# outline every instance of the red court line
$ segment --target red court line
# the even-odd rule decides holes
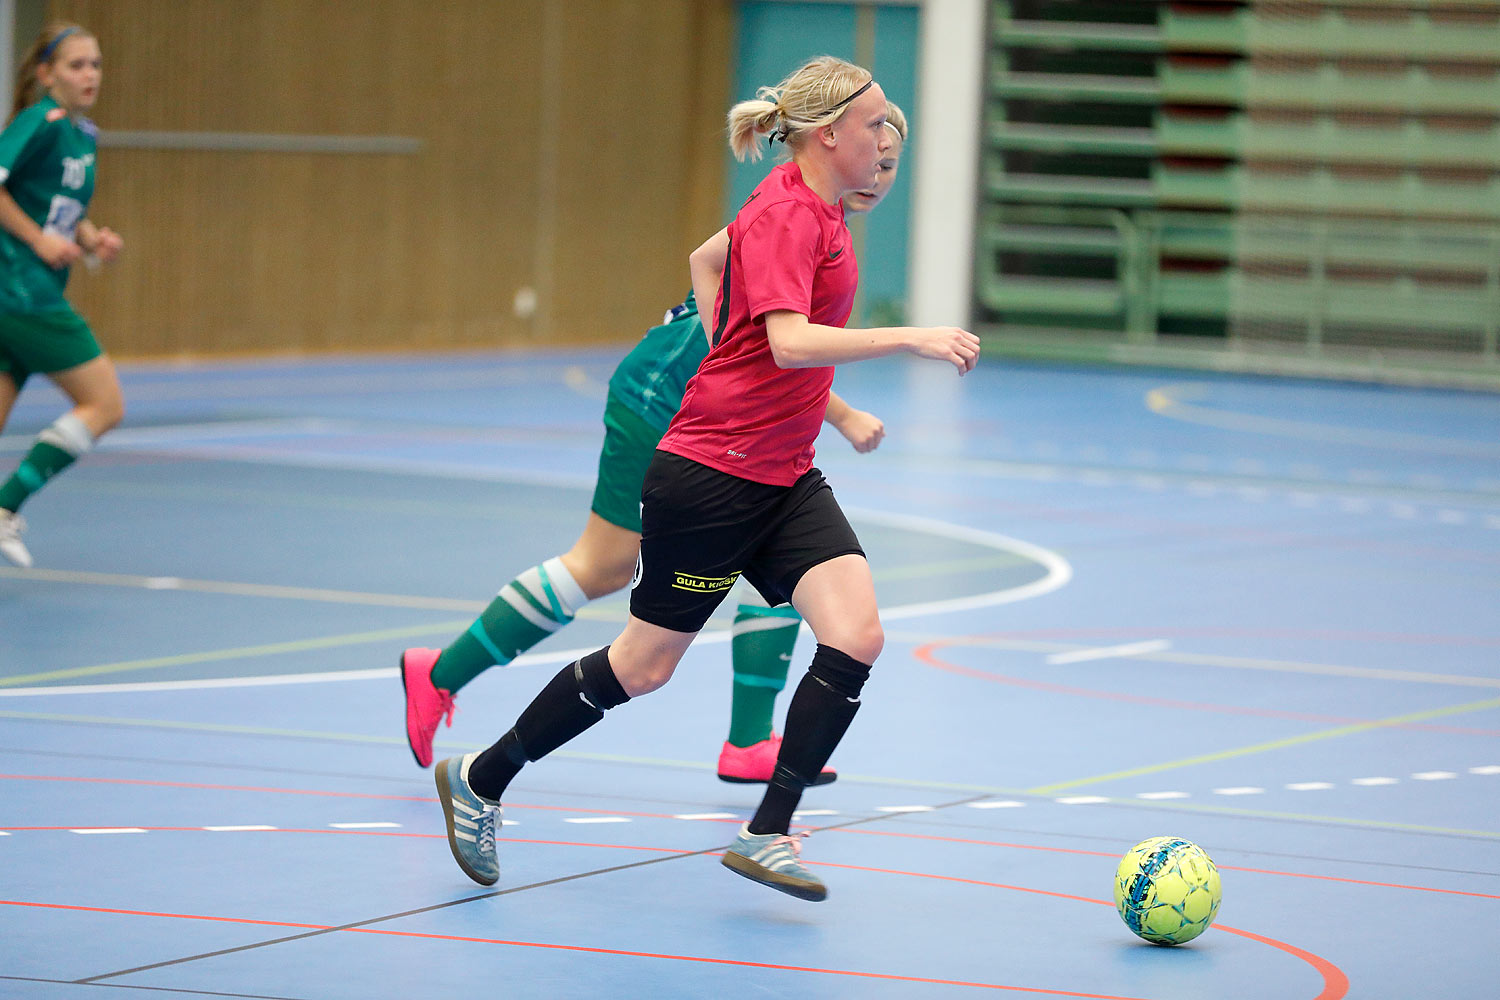
[[[139,779],[43,775],[0,774],[0,780],[49,781],[112,784],[201,790],[232,791],[339,798],[438,803],[436,796],[413,796],[255,786],[246,786]],[[511,809],[562,812],[596,815],[628,816],[642,818],[676,819],[674,814],[580,808],[507,802],[504,808]],[[724,820],[719,822],[741,822],[738,820]]]
[[[950,985],[1102,1000],[1134,1000],[1109,995],[930,978],[811,967],[790,966],[725,959],[589,947],[366,928],[346,928],[351,932],[382,934],[390,936],[483,943],[760,968],[943,985]],[[1215,924],[1215,928],[1273,947],[1310,964],[1323,977],[1324,989],[1312,1000],[1340,1000],[1348,993],[1348,978],[1338,967],[1319,956],[1281,941],[1236,928]],[[905,876],[1014,891],[1066,900],[1108,905],[1113,902],[1073,894],[946,875],[828,862],[813,862],[822,867]],[[0,900],[0,905],[33,906],[94,912],[249,923],[328,930],[327,926],[189,915]],[[1113,855],[1070,849],[1029,848],[1025,845],[1002,845],[1079,854]],[[366,831],[313,830],[300,832],[370,834]],[[571,846],[612,847],[617,845],[566,845]],[[397,836],[437,836],[436,835],[384,834]],[[948,839],[915,835],[918,839]]]
[[[0,899],[0,905],[156,918],[235,923],[250,925],[372,934],[392,937],[489,944],[571,952],[666,960],[777,971],[789,971],[934,985],[947,985],[1093,1000],[1143,1000],[1138,998],[1115,995],[880,973],[864,971],[787,965],[718,958],[503,939],[355,927],[341,928],[325,925],[189,914],[170,913]]]
[[[1091,856],[1116,859],[1121,855],[1116,853],[1023,844],[900,832],[850,828],[839,828],[836,833],[924,840],[971,845]],[[1372,887],[1391,888],[1477,898],[1500,900],[1500,895],[1463,891],[1416,885],[1384,882],[1314,874],[1215,864],[1220,871],[1231,871],[1335,882]]]
[[[1346,975],[1334,964],[1314,954],[1284,942],[1240,929],[1213,923],[1212,928],[1250,939],[1285,952],[1312,965],[1324,979],[1324,989],[1312,1000],[1340,1000],[1347,994],[1349,983]],[[1057,892],[951,876],[825,862],[820,864],[825,867],[898,875],[947,881],[983,887],[991,887],[1062,899],[1114,906],[1112,901]]]
[[[952,663],[934,656],[934,650],[963,644],[962,640],[940,640],[917,647],[912,654],[919,660],[934,668],[958,675],[1000,684],[1053,693],[1097,699],[1196,711],[1280,719],[1330,725],[1357,725],[1371,723],[1379,720],[1320,715],[1280,710],[1184,701],[1130,693],[1078,687],[1005,675]],[[1470,735],[1500,736],[1500,730],[1494,730],[1421,723],[1381,723],[1382,728]]]
[[[1436,887],[1218,864],[1220,870],[1334,882],[1371,887],[1399,889],[1475,898],[1500,900],[1500,895],[1447,889]],[[829,833],[877,836],[1099,857],[1115,859],[1115,853],[932,835],[850,828],[840,828]],[[354,830],[311,828],[277,828],[269,830],[211,831],[201,826],[133,826],[129,828],[150,832],[200,832],[250,834],[290,833],[446,840],[446,834],[377,830]],[[505,836],[504,843],[587,848],[591,847],[666,853],[687,853],[685,848],[675,848],[591,842],[575,842]],[[51,832],[118,828],[112,827],[48,826],[0,826],[0,830],[15,832]],[[833,863],[810,861],[814,865],[840,866]]]
[[[205,915],[190,915],[139,910],[0,899],[0,905],[69,911],[132,916],[196,920],[201,921],[314,930],[328,930],[326,925]]]
[[[212,833],[219,836],[288,833],[446,840],[446,834],[403,831],[311,828],[278,828],[263,830],[238,830],[228,831],[210,830],[202,826],[132,826],[128,829],[149,832],[185,832]],[[689,854],[693,852],[685,848],[678,848],[591,842],[573,842],[504,836],[503,843],[586,848],[599,848],[642,851],[671,854]],[[114,830],[120,827],[52,826],[0,826],[0,830],[14,832],[44,832]]]

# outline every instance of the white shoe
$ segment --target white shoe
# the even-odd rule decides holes
[[[25,528],[24,519],[18,514],[8,511],[0,510],[0,554],[14,564],[23,568],[29,568],[34,564],[31,555],[21,539],[20,534]]]

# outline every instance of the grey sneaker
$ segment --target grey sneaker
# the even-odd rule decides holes
[[[722,864],[744,877],[805,900],[821,901],[827,898],[827,887],[799,861],[800,845],[799,838],[786,834],[753,835],[744,824],[735,843],[724,853]]]
[[[477,883],[488,886],[498,882],[499,870],[495,843],[495,832],[502,824],[501,804],[480,797],[472,791],[467,780],[469,765],[479,753],[475,752],[461,757],[448,758],[438,763],[435,769],[435,780],[446,823],[448,839],[453,856],[462,870]]]
[[[25,521],[19,514],[6,510],[0,510],[0,554],[12,563],[22,568],[30,568],[33,564],[32,557],[19,536],[25,528]]]

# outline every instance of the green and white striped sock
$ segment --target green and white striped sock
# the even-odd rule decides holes
[[[738,747],[746,747],[766,739],[771,735],[776,697],[786,684],[791,656],[802,619],[795,609],[789,606],[774,608],[743,602],[738,607],[732,628],[733,689],[728,743]]]
[[[42,431],[15,471],[0,487],[0,508],[14,512],[49,480],[91,449],[94,442],[93,436],[78,417],[69,412]]]
[[[570,622],[588,599],[559,558],[553,558],[524,572],[503,587],[489,605],[468,629],[443,650],[431,673],[434,686],[455,693],[490,666],[506,664]]]

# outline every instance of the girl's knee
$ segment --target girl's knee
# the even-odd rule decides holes
[[[873,664],[883,650],[884,634],[881,627],[878,623],[863,632],[858,641],[859,647],[859,652],[851,652],[850,655],[864,663]]]
[[[675,664],[658,661],[651,661],[642,663],[612,663],[615,674],[622,688],[633,698],[656,691],[667,683],[675,671]]]
[[[92,436],[96,439],[118,426],[122,422],[125,412],[123,399],[117,397],[113,399],[106,399],[87,405],[77,407],[73,412],[84,425]]]
[[[819,637],[819,641],[832,646],[854,659],[866,664],[873,665],[883,649],[884,633],[881,624],[877,620],[856,627],[840,630],[839,634],[825,638]]]
[[[590,601],[618,592],[629,584],[635,572],[635,561],[633,553],[629,560],[622,558],[601,558],[576,546],[562,557],[563,562],[579,587]]]
[[[101,415],[103,425],[96,436],[100,435],[114,429],[122,422],[125,415],[125,406],[123,398],[118,398],[110,402]]]

